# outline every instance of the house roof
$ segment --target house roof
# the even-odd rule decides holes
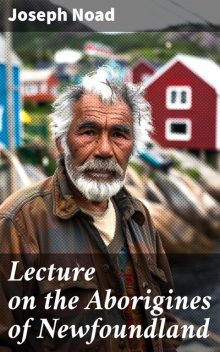
[[[23,69],[21,72],[21,81],[23,82],[30,81],[39,82],[47,80],[55,72],[54,68],[51,68],[47,69]]]
[[[142,58],[140,59],[139,59],[136,61],[135,62],[132,66],[132,68],[133,70],[141,64],[143,64],[149,67],[150,67],[150,68],[155,70],[157,68],[153,65],[152,61],[151,61],[147,59]]]
[[[5,50],[5,38],[1,33],[0,36],[0,63],[5,63],[6,59]],[[12,64],[17,66],[21,66],[21,61],[17,55],[16,55],[14,51],[12,51]]]
[[[182,63],[185,66],[204,81],[209,85],[216,90],[217,94],[220,94],[220,67],[213,61],[209,59],[205,58],[188,55],[178,54],[172,59],[155,72],[155,73],[146,83],[145,87],[147,88],[155,81],[161,76],[169,69],[178,62]]]

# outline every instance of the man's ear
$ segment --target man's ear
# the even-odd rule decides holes
[[[56,145],[57,148],[60,156],[63,156],[64,155],[64,151],[62,145],[61,139],[59,138],[58,137],[55,141]]]

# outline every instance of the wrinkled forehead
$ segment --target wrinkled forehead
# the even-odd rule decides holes
[[[87,119],[106,119],[104,118],[113,119],[119,119],[127,123],[132,124],[132,112],[129,106],[124,100],[119,98],[113,102],[111,101],[102,101],[101,97],[95,95],[89,94],[85,94],[80,97],[73,107],[74,119],[80,120]]]

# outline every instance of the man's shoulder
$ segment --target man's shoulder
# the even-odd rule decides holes
[[[133,204],[135,208],[139,208],[142,212],[148,216],[150,216],[149,207],[149,206],[148,202],[144,199],[135,197],[131,193],[127,188],[128,187],[123,187],[123,191],[128,198]]]
[[[152,226],[152,221],[150,213],[149,204],[146,200],[147,199],[141,199],[137,198],[134,196],[132,194],[127,188],[126,186],[122,188],[121,193],[122,195],[128,199],[128,204],[130,203],[136,212],[141,212],[145,219],[144,223]]]
[[[21,189],[9,196],[0,206],[0,217],[7,217],[12,218],[25,206],[34,202],[39,202],[40,197],[42,199],[52,194],[54,178],[54,176],[52,176],[33,184]]]

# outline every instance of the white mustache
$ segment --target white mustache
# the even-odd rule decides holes
[[[85,171],[94,170],[103,170],[115,172],[117,177],[123,177],[123,173],[124,174],[123,170],[118,163],[114,160],[106,160],[96,159],[93,159],[86,161],[82,166],[76,167],[76,170],[77,174],[84,174]]]

